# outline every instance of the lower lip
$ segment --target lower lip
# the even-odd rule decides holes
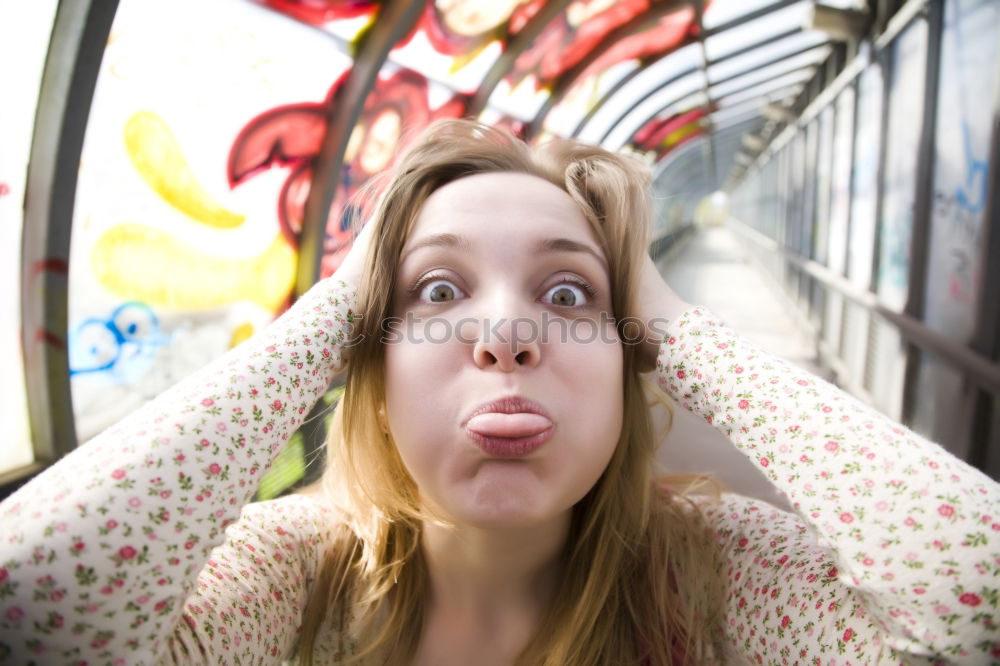
[[[471,423],[466,426],[466,433],[479,448],[489,456],[497,458],[518,458],[525,457],[537,450],[550,439],[554,431],[554,426],[550,422],[533,427],[527,428],[530,432],[519,433],[515,436],[502,436],[499,431],[503,431],[503,435],[508,435],[509,428],[499,427],[478,427],[478,424]],[[537,422],[538,416],[531,414],[531,420]]]

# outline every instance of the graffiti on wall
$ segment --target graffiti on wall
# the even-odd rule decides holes
[[[407,141],[436,118],[461,116],[467,101],[460,95],[431,110],[428,99],[428,80],[412,70],[401,70],[390,76],[379,78],[366,100],[363,111],[349,138],[338,185],[328,217],[325,233],[321,272],[324,277],[332,274],[349,248],[353,238],[350,228],[352,206],[358,205],[356,195],[373,176],[392,166],[397,157],[408,146]],[[282,168],[290,170],[276,202],[281,231],[288,243],[296,247],[302,230],[305,208],[313,177],[314,162],[319,153],[337,92],[346,80],[346,72],[331,88],[325,100],[320,103],[306,102],[286,105],[266,111],[250,121],[239,133],[233,143],[228,164],[228,175],[233,187],[237,187],[271,168]]]
[[[981,273],[981,251],[984,208],[988,192],[992,100],[996,93],[992,85],[983,85],[983,81],[995,81],[994,71],[1000,50],[995,36],[1000,26],[1000,5],[979,0],[950,0],[945,5],[945,25],[942,37],[941,70],[936,138],[936,152],[926,308],[928,326],[965,341],[972,335]]]
[[[694,139],[704,135],[702,121],[706,114],[712,110],[700,107],[661,118],[655,117],[646,122],[633,136],[629,146],[634,150],[652,155],[655,162],[658,162],[674,150]]]

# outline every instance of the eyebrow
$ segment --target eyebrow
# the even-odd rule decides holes
[[[595,258],[602,266],[607,267],[607,261],[601,254],[588,245],[566,238],[550,238],[540,240],[536,246],[536,252],[561,253],[583,253],[588,254]],[[471,249],[471,243],[466,237],[449,233],[440,233],[427,236],[416,242],[400,256],[400,263],[404,262],[409,255],[421,249],[430,247],[435,248],[456,248],[466,250]]]
[[[542,240],[537,247],[538,251],[545,252],[560,252],[583,253],[589,254],[595,258],[602,266],[607,267],[607,262],[603,255],[596,251],[588,245],[566,238],[552,238]]]
[[[403,252],[400,258],[400,263],[404,262],[408,256],[418,250],[429,247],[444,248],[457,248],[467,250],[470,248],[470,242],[464,237],[455,234],[447,233],[439,233],[430,235],[414,243],[413,245]]]

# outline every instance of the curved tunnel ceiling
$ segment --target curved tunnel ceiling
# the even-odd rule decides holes
[[[380,168],[360,164],[355,153],[357,143],[381,142],[389,154],[381,161],[389,165],[406,137],[437,117],[474,115],[536,141],[555,135],[569,136],[640,154],[654,165],[669,159],[673,152],[692,142],[701,146],[703,181],[687,191],[710,192],[723,187],[740,147],[729,135],[736,126],[743,135],[774,129],[761,114],[764,103],[791,105],[835,49],[824,33],[808,29],[813,0],[526,0],[446,2],[387,2],[348,0],[261,0],[261,5],[334,37],[342,53],[354,61],[332,88],[320,116],[325,116],[326,137],[312,154],[312,167],[295,175],[301,205],[286,228],[301,252],[297,291],[302,292],[320,275],[329,273],[343,253],[343,243],[331,249],[329,211],[343,206],[353,189]],[[248,170],[292,162],[295,156],[261,154]],[[285,149],[280,137],[273,138],[271,152]],[[390,107],[400,111],[395,121],[385,114]],[[336,174],[351,171],[347,186]]]

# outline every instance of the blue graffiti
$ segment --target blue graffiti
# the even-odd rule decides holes
[[[966,176],[964,185],[958,187],[955,193],[955,199],[961,209],[977,215],[983,210],[987,196],[988,164],[983,160],[976,159],[973,153],[970,128],[967,122],[963,120],[962,127],[966,161]]]
[[[91,318],[84,321],[70,333],[69,360],[71,376],[99,373],[109,373],[124,381],[146,373],[155,356],[156,349],[167,342],[168,338],[161,333],[159,321],[152,309],[146,304],[138,302],[126,302],[115,309],[107,319]]]

